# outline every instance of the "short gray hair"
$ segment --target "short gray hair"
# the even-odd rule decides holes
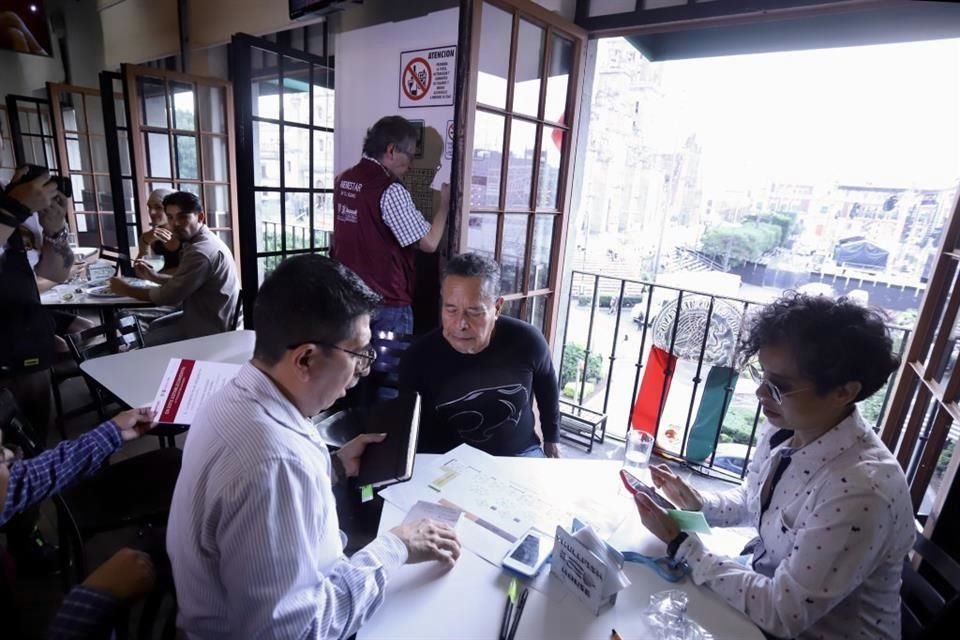
[[[443,273],[444,278],[450,275],[473,278],[483,278],[483,292],[492,299],[499,297],[500,291],[501,267],[495,260],[474,252],[470,252],[455,256],[449,260]]]
[[[163,205],[163,201],[167,196],[171,195],[176,192],[171,189],[163,188],[159,188],[153,190],[149,195],[147,200],[148,206],[151,200],[158,201],[161,209]]]

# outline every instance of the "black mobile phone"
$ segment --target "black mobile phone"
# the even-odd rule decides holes
[[[673,510],[677,510],[678,507],[661,495],[652,487],[643,482],[631,473],[625,469],[621,469],[620,474],[621,479],[626,489],[633,495],[639,493],[643,493],[649,497],[659,506],[664,509]]]
[[[72,198],[72,183],[69,178],[58,176],[50,176],[50,181],[56,185],[58,191],[68,198]],[[27,172],[18,183],[23,183],[28,182],[37,178],[49,171],[47,168],[39,165],[26,164]]]

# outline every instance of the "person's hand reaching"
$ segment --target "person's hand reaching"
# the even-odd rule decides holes
[[[455,531],[447,525],[430,519],[422,519],[411,523],[401,525],[390,530],[406,545],[408,552],[407,564],[412,564],[430,561],[440,561],[448,567],[452,567],[460,556],[461,546]]]
[[[681,509],[693,511],[700,511],[703,507],[703,497],[665,465],[651,465],[649,468],[654,485],[664,493],[667,498]]]
[[[119,428],[121,439],[125,442],[137,439],[156,425],[155,419],[155,414],[152,408],[148,407],[143,407],[122,412],[114,417],[113,421]]]

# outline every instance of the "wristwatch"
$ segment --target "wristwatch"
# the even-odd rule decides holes
[[[688,534],[684,532],[680,532],[675,538],[668,543],[667,550],[668,555],[671,560],[675,559],[676,553],[678,552],[679,548],[688,537]]]
[[[60,231],[54,234],[48,234],[45,230],[43,233],[43,238],[52,242],[56,242],[63,241],[68,235],[68,229],[66,224]]]

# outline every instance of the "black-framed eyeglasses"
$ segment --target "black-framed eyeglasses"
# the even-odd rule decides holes
[[[313,344],[334,349],[352,355],[356,360],[356,364],[362,368],[368,368],[373,365],[377,358],[377,352],[373,344],[365,346],[362,351],[355,351],[332,344],[325,341],[313,340],[307,340],[302,342],[288,346],[287,349],[295,349],[304,344]]]

